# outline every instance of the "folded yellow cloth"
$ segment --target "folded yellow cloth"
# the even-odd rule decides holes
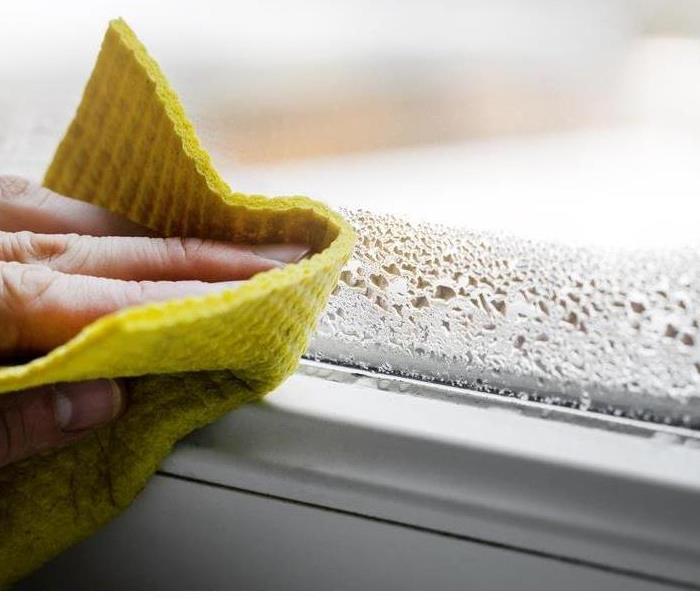
[[[46,174],[44,185],[62,194],[98,204],[167,235],[194,236],[250,243],[292,242],[310,244],[315,254],[298,264],[260,274],[235,290],[129,309],[100,319],[60,348],[25,365],[0,368],[0,393],[56,382],[127,376],[131,402],[125,417],[71,447],[0,469],[0,585],[7,585],[100,527],[128,506],[178,439],[244,402],[256,399],[278,385],[295,367],[319,315],[353,246],[354,234],[341,217],[323,205],[302,197],[268,198],[233,193],[214,170],[178,100],[157,65],[126,24],[120,20],[111,22],[80,106]]]

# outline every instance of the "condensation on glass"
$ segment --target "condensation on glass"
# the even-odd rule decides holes
[[[374,214],[363,210],[343,211],[359,234],[354,256],[344,270],[308,352],[309,358],[391,374],[513,396],[525,399],[700,429],[700,248],[691,246],[669,250],[603,250],[527,240],[513,236],[456,229]]]

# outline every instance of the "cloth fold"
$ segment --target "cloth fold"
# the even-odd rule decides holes
[[[123,20],[111,21],[79,108],[46,173],[44,185],[62,194],[99,205],[168,236],[190,236],[250,243],[298,242],[312,246],[313,254],[302,262],[256,275],[241,287],[209,295],[135,307],[101,318],[63,346],[27,364],[0,368],[0,393],[58,382],[108,377],[128,377],[129,410],[117,423],[94,433],[77,444],[0,469],[0,585],[9,585],[64,549],[95,531],[129,505],[179,438],[245,402],[257,399],[280,384],[295,368],[319,316],[353,247],[354,233],[343,219],[322,204],[303,197],[268,198],[232,192],[214,169],[180,103],[159,68]]]

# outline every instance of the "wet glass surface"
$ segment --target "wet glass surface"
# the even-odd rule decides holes
[[[692,427],[700,427],[700,248],[690,246],[669,251],[587,248],[422,223],[415,225],[404,219],[350,209],[344,213],[360,234],[355,254],[340,276],[340,282],[313,340],[307,356],[319,360],[543,402]]]

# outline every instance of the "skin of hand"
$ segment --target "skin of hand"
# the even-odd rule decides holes
[[[130,306],[193,295],[200,295],[235,286],[257,273],[298,261],[308,254],[310,248],[293,244],[276,244],[253,246],[190,238],[158,238],[154,232],[96,206],[61,196],[17,176],[0,176],[0,361],[9,364],[47,352],[72,338],[85,326],[104,315]],[[103,379],[89,382],[64,383],[0,395],[0,467],[43,451],[69,444],[117,418],[128,408],[127,388],[120,381]]]

